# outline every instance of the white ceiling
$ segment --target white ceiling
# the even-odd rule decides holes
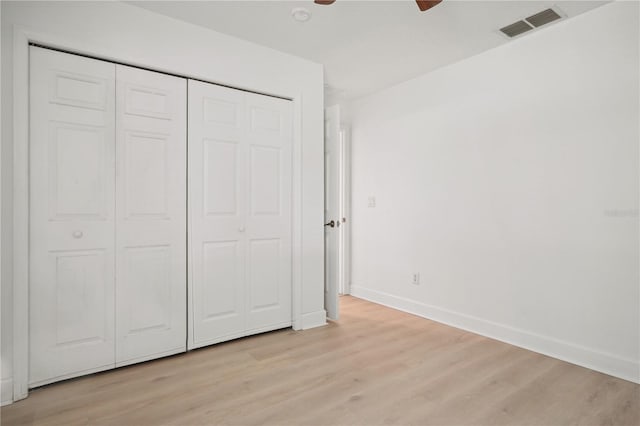
[[[331,100],[351,99],[371,93],[511,41],[502,36],[497,29],[555,5],[568,16],[572,17],[606,3],[605,1],[466,1],[446,0],[429,11],[420,12],[414,0],[379,1],[367,0],[338,0],[331,6],[315,5],[312,0],[298,1],[136,1],[128,2],[145,9],[234,36],[324,64],[327,93]],[[305,23],[294,21],[290,15],[293,7],[304,7],[312,13],[312,19]]]

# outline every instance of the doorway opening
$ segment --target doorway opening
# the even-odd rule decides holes
[[[325,110],[325,278],[325,308],[328,318],[334,320],[339,319],[339,295],[350,294],[350,196],[350,154],[349,129],[340,123],[340,106],[333,106]]]

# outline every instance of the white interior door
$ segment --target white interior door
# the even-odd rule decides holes
[[[325,308],[328,318],[336,320],[339,318],[339,307],[338,296],[340,284],[339,255],[341,215],[340,206],[340,159],[341,155],[340,138],[340,111],[338,105],[325,109]]]
[[[118,366],[180,352],[186,350],[186,169],[186,79],[166,75],[141,69],[118,65],[116,69],[116,138],[116,354],[116,362]]]
[[[205,83],[189,80],[189,164],[190,222],[189,230],[190,262],[189,272],[191,313],[189,347],[198,347],[261,331],[288,326],[291,322],[291,111],[290,102]]]
[[[251,93],[245,93],[247,124],[243,143],[245,160],[247,166],[245,194],[246,204],[245,222],[246,278],[246,327],[248,334],[291,325],[292,221],[292,109],[290,101]]]
[[[111,367],[115,363],[114,342],[114,156],[115,152],[114,121],[115,65],[104,62],[35,47],[30,47],[30,225],[30,385],[34,386]]]

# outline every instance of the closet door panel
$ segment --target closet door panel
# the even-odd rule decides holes
[[[246,203],[245,196],[245,149],[243,142],[245,119],[243,92],[210,84],[189,80],[189,137],[190,261],[189,278],[191,285],[191,336],[188,347],[193,348],[241,336],[245,328],[245,306],[244,302],[245,272],[245,248],[244,244]]]
[[[245,94],[248,119],[246,134],[248,173],[249,184],[245,195],[248,206],[246,219],[248,260],[247,265],[247,294],[245,299],[247,314],[247,330],[261,331],[267,328],[274,328],[291,324],[291,284],[292,264],[291,233],[292,209],[291,200],[292,192],[292,110],[291,101],[248,93]]]
[[[30,47],[30,281],[29,286],[30,320],[30,385],[35,386],[111,367],[114,363],[114,153],[114,95],[115,65],[36,47]]]
[[[116,219],[116,364],[123,365],[186,350],[186,123],[186,79],[119,65],[116,69],[117,90],[116,121],[117,140]]]

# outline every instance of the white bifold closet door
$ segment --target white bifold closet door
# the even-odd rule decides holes
[[[115,65],[85,58],[32,47],[30,53],[31,66],[30,83],[30,303],[30,384],[36,385],[113,366],[115,362],[115,277],[114,260],[115,188]]]
[[[36,47],[30,47],[30,322],[30,385],[35,386],[174,352],[185,350],[186,285],[186,205],[186,148],[185,144],[186,80]]]
[[[291,325],[291,264],[292,110],[290,101],[189,80],[189,137],[190,289],[189,347],[193,348]]]
[[[116,69],[116,235],[115,243],[116,269],[116,366],[186,351],[186,207],[186,79],[140,69],[118,65]]]

